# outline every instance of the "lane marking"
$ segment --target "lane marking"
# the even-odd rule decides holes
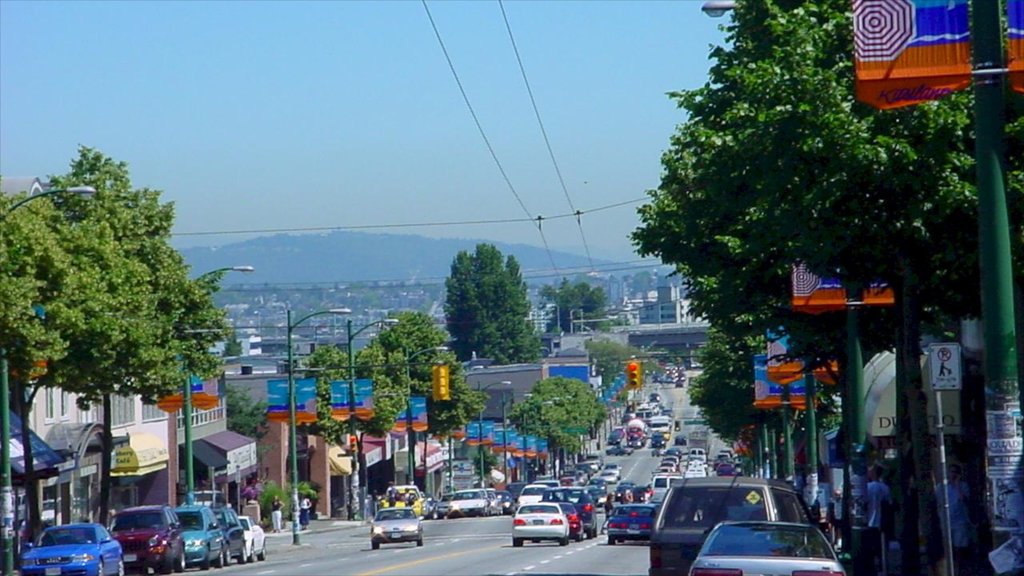
[[[396,564],[373,570],[359,573],[355,576],[374,576],[385,573],[403,570],[411,567],[438,561],[445,560],[490,550],[495,550],[501,548],[501,546],[491,546],[493,547],[480,548],[458,552],[450,553],[432,557]]]
[[[544,560],[540,561],[540,564],[546,564],[550,562],[552,560],[548,559],[546,560]]]
[[[532,565],[524,567],[524,571],[526,571],[531,570],[535,568],[535,565]]]
[[[275,572],[275,570],[266,570],[256,573],[261,576],[264,575],[271,574]]]

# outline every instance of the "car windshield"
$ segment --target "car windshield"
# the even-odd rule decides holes
[[[116,532],[125,531],[136,529],[161,529],[164,525],[163,513],[158,511],[153,512],[145,512],[121,514],[115,517],[112,530]]]
[[[251,530],[251,526],[250,521],[248,517],[243,517],[239,516],[239,521],[244,530]]]
[[[72,528],[55,528],[47,529],[39,538],[38,546],[42,547],[64,545],[91,544],[97,542],[96,529],[85,527],[74,527]]]
[[[417,517],[414,510],[407,508],[392,508],[378,511],[375,517],[375,521],[383,521],[409,519],[414,519]]]
[[[203,523],[202,514],[197,511],[191,512],[180,512],[179,510],[178,515],[183,530],[200,530],[204,529]]]
[[[704,555],[709,556],[758,556],[835,559],[834,553],[820,532],[812,527],[769,525],[730,525],[726,524],[718,527],[708,539]]]
[[[473,491],[457,492],[452,499],[457,500],[465,500],[482,499],[486,499],[486,495],[484,491],[477,490]]]
[[[522,489],[521,495],[534,496],[539,495],[543,495],[548,488],[547,486],[529,486]]]
[[[765,496],[761,489],[724,486],[684,486],[665,504],[667,508],[662,517],[662,524],[680,528],[710,528],[722,521],[767,520]]]
[[[517,514],[556,514],[560,513],[560,509],[552,505],[540,505],[528,504],[520,507]]]

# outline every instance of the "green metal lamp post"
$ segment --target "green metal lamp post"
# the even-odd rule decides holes
[[[355,402],[355,361],[353,345],[354,339],[365,330],[371,327],[378,326],[383,327],[398,324],[399,319],[387,318],[367,324],[353,331],[353,324],[351,319],[347,319],[346,324],[348,367],[348,378],[349,405],[353,413],[349,420],[349,434],[354,436],[356,432],[356,425],[354,413]],[[349,482],[348,513],[349,519],[357,518],[357,511],[353,507],[357,499],[354,482]],[[355,462],[363,490],[365,490],[366,474],[362,466],[358,465],[358,456]],[[358,515],[362,514],[364,510],[364,503],[359,497]]]
[[[288,308],[286,318],[287,328],[286,332],[288,391],[289,401],[289,443],[291,494],[292,514],[292,545],[300,545],[298,514],[299,510],[298,485],[297,419],[296,392],[294,378],[292,337],[294,329],[305,321],[316,316],[334,314],[349,314],[351,310],[343,308],[313,312],[292,322],[292,311]]]
[[[192,414],[193,408],[192,403],[191,374],[186,374],[183,396],[182,414],[183,418],[184,443],[185,447],[184,452],[186,483],[186,505],[193,505],[195,495],[192,438]],[[245,265],[219,268],[205,273],[197,277],[197,281],[218,274],[231,271],[242,272],[254,272],[254,267]]]
[[[486,465],[485,462],[484,451],[481,444],[477,446],[480,457],[480,478],[481,488],[485,488],[485,469]],[[495,382],[481,388],[478,382],[477,391],[480,392],[485,392],[492,387],[502,385],[506,386],[510,384],[509,380],[508,381]],[[478,433],[480,436],[481,441],[482,439],[482,426],[484,410],[481,410],[478,419]],[[486,400],[485,402],[485,409],[486,407]]]
[[[8,376],[9,371],[6,350],[0,347],[0,516],[2,535],[3,575],[8,576],[14,574],[14,552],[13,548],[14,532],[13,522],[14,514],[14,504],[10,455],[10,390]],[[0,214],[0,224],[18,208],[29,202],[43,197],[66,193],[91,198],[96,192],[95,188],[87,185],[62,189],[50,189],[17,201],[4,213]]]

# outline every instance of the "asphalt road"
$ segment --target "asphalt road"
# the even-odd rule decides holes
[[[302,534],[303,546],[293,547],[289,538],[275,538],[268,542],[268,560],[248,565],[233,565],[216,573],[261,576],[309,576],[332,575],[375,576],[435,576],[525,575],[532,576],[557,575],[646,575],[648,567],[648,547],[642,543],[630,543],[608,546],[604,536],[563,547],[549,543],[537,544],[527,543],[521,548],[513,548],[511,541],[511,517],[424,521],[424,547],[418,548],[413,544],[384,545],[377,551],[370,550],[368,527]],[[653,458],[649,448],[624,457],[605,456],[605,463],[619,463],[623,478],[644,486],[648,483],[660,459]],[[659,388],[667,403],[675,404],[677,419],[688,406],[683,389]],[[597,521],[603,525],[604,519],[602,514]]]

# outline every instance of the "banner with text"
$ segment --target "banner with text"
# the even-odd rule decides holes
[[[879,109],[888,109],[913,105],[940,98],[969,86],[971,77],[970,44],[968,0],[853,0],[853,21],[857,99]]]

